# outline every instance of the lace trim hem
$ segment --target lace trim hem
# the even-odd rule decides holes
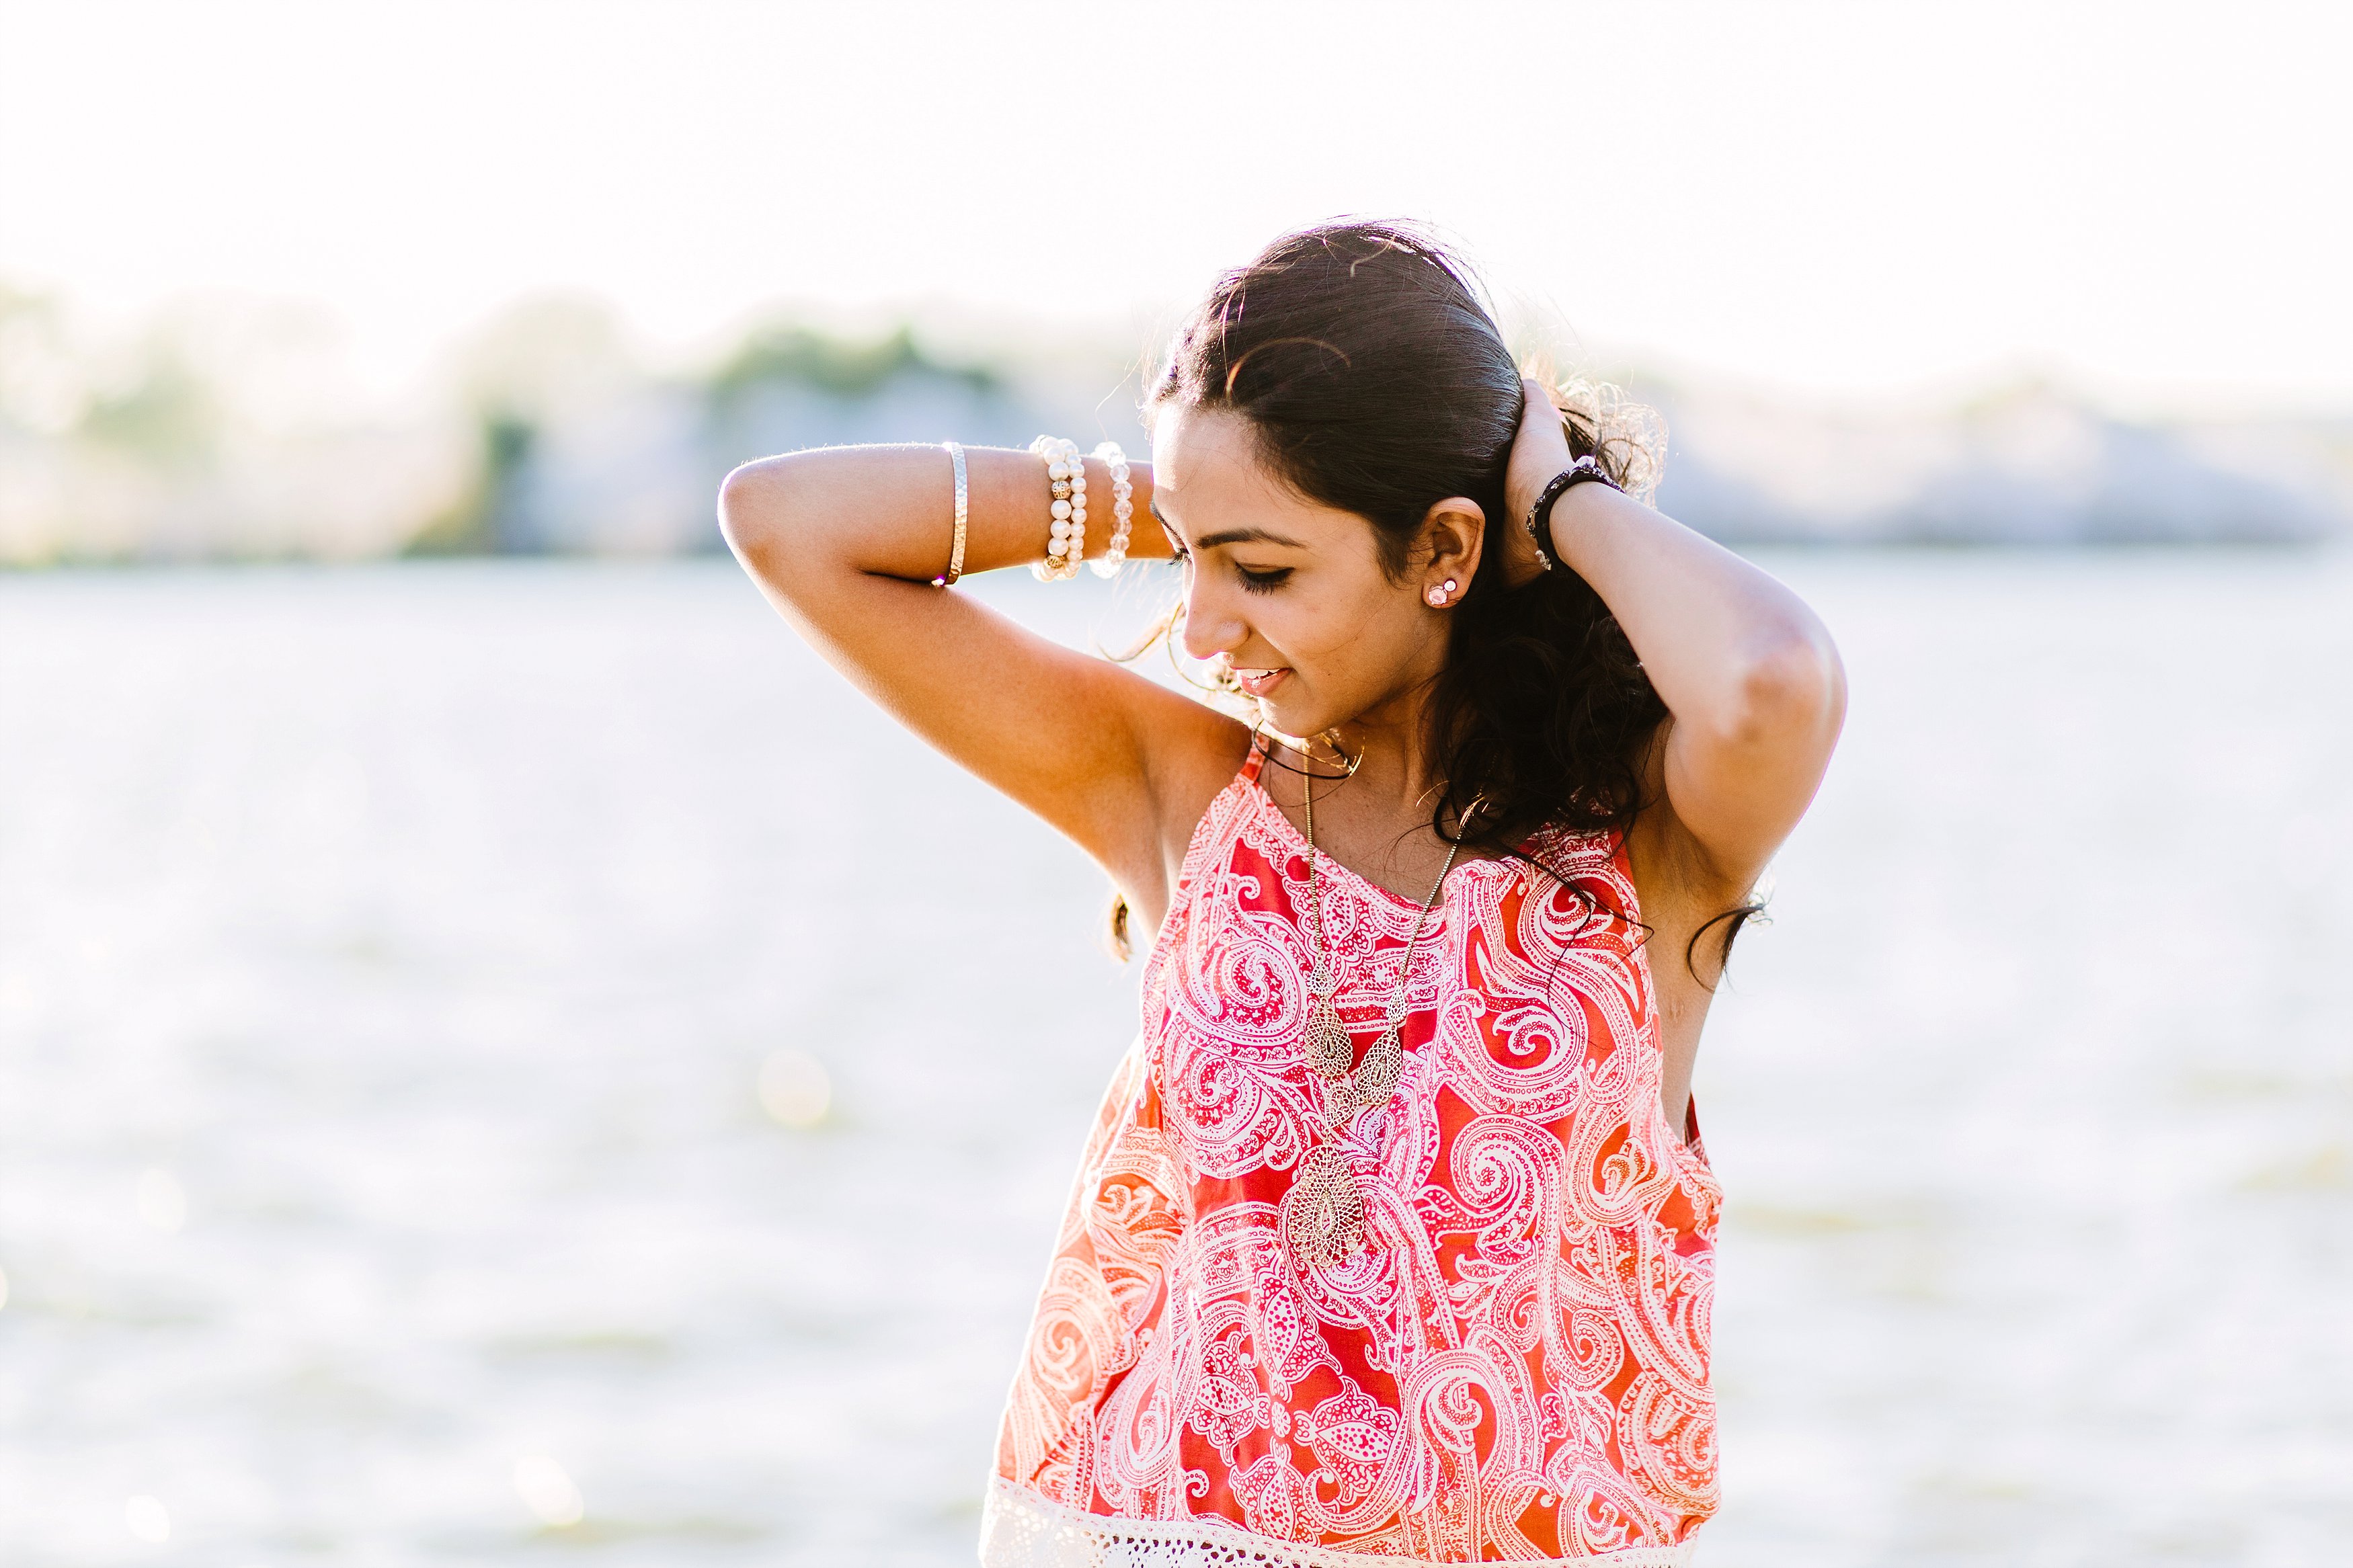
[[[1217,1520],[1145,1521],[1084,1513],[1053,1501],[1017,1483],[993,1477],[984,1508],[979,1556],[982,1568],[1410,1568],[1406,1559],[1277,1542]],[[1634,1548],[1585,1556],[1538,1560],[1520,1568],[1689,1568],[1696,1542],[1687,1541],[1677,1546]]]

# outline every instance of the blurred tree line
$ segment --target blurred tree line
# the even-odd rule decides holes
[[[338,383],[332,324],[274,305],[211,300],[170,310],[135,335],[98,348],[75,333],[58,300],[16,290],[0,293],[0,564],[195,558],[359,558],[391,554],[668,553],[718,549],[712,500],[727,469],[753,457],[820,444],[950,438],[1018,446],[1048,427],[1144,446],[1134,418],[1134,364],[1097,343],[1060,363],[979,348],[952,358],[905,321],[860,336],[791,317],[761,323],[702,363],[654,369],[601,301],[559,295],[523,300],[454,347],[434,385],[403,405],[369,404]]]
[[[871,339],[833,334],[797,321],[757,327],[715,363],[686,375],[647,375],[628,352],[614,320],[592,302],[549,299],[517,309],[469,347],[462,385],[474,426],[473,479],[463,494],[410,542],[413,552],[679,552],[718,548],[711,501],[724,473],[746,458],[799,447],[852,442],[960,438],[979,442],[1025,444],[1058,399],[1051,389],[1025,385],[1002,365],[946,363],[902,322]]]
[[[332,319],[278,302],[217,298],[180,302],[113,340],[80,331],[57,299],[0,287],[0,564],[183,559],[364,558],[402,554],[669,554],[717,549],[712,499],[725,471],[752,457],[825,444],[944,439],[1019,446],[1042,430],[1149,449],[1136,414],[1145,347],[1059,331],[1051,340],[1002,326],[886,321],[861,333],[797,314],[767,320],[694,362],[657,364],[600,300],[566,295],[523,300],[452,346],[426,382],[391,398],[358,392]],[[2353,508],[2353,421],[2126,420],[2045,379],[2018,378],[1958,405],[1835,406],[1779,393],[1630,375],[1620,378],[1664,411],[1672,438],[1659,504],[1702,531],[1733,541],[2058,544],[2136,542],[2304,542],[2345,535]]]

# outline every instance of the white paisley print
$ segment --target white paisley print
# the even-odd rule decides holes
[[[1411,962],[1402,1083],[1390,1100],[1356,1115],[1335,1138],[1366,1194],[1366,1249],[1326,1269],[1303,1265],[1282,1243],[1281,1205],[1303,1154],[1324,1139],[1303,1047],[1309,963],[1305,842],[1259,784],[1257,751],[1198,826],[1145,974],[1142,1033],[1113,1078],[1088,1145],[1003,1418],[981,1549],[989,1568],[1110,1568],[1118,1564],[1277,1568],[1481,1561],[1680,1565],[1716,1500],[1715,1407],[1707,1378],[1718,1188],[1695,1139],[1677,1136],[1660,1108],[1661,1054],[1632,885],[1610,840],[1553,831],[1529,847],[1557,878],[1514,861],[1472,860],[1451,871]],[[1419,908],[1324,859],[1319,878],[1343,1012],[1361,1054],[1378,1032]]]

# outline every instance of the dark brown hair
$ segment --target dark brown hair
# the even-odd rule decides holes
[[[1521,525],[1506,510],[1504,465],[1525,406],[1521,371],[1466,269],[1424,231],[1398,223],[1345,222],[1290,233],[1220,280],[1179,331],[1148,401],[1230,410],[1248,420],[1269,468],[1304,498],[1364,517],[1375,530],[1384,570],[1401,580],[1432,504],[1457,495],[1478,502],[1491,530]],[[1640,752],[1666,713],[1620,626],[1589,584],[1565,567],[1510,587],[1493,531],[1473,578],[1451,616],[1448,656],[1430,708],[1430,742],[1443,784],[1430,820],[1442,840],[1535,863],[1526,841],[1546,826],[1623,834],[1642,805]],[[1609,389],[1587,388],[1561,414],[1573,454],[1591,453],[1621,487],[1643,494],[1656,482],[1657,445],[1630,435]]]

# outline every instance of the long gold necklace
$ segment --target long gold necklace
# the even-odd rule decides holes
[[[1322,914],[1313,816],[1313,773],[1303,773],[1312,918],[1315,928],[1314,964],[1308,982],[1311,997],[1304,1042],[1307,1060],[1319,1083],[1319,1111],[1328,1134],[1305,1153],[1282,1207],[1282,1226],[1288,1245],[1303,1264],[1331,1268],[1363,1248],[1366,1209],[1363,1191],[1345,1156],[1334,1142],[1341,1126],[1357,1111],[1384,1102],[1396,1091],[1402,1071],[1401,1036],[1411,963],[1422,930],[1461,846],[1452,845],[1413,926],[1378,1039],[1352,1073],[1353,1042],[1333,1000],[1338,982],[1330,963]]]

